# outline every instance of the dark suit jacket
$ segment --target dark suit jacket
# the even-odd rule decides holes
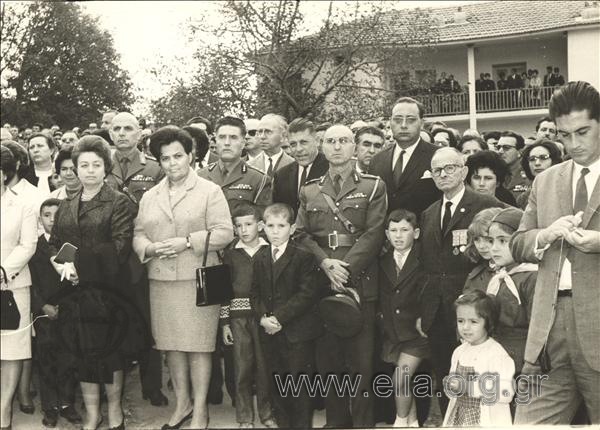
[[[393,249],[386,253],[379,262],[379,316],[382,320],[383,331],[384,337],[394,342],[400,342],[415,339],[420,336],[415,327],[415,322],[419,315],[419,306],[418,297],[425,281],[425,274],[422,270],[418,254],[419,250],[416,242],[406,260],[398,277],[396,270],[396,263],[393,257]]]
[[[37,187],[39,182],[39,178],[37,177],[35,173],[35,169],[32,163],[26,171],[24,175],[23,174],[23,179],[25,179],[33,185]],[[51,176],[47,178],[49,186],[50,191],[54,191],[55,187],[52,181],[52,176]]]
[[[514,89],[523,88],[524,86],[523,82],[520,75],[516,74],[517,75],[512,75],[508,76],[507,81],[507,85],[508,89]]]
[[[60,277],[50,262],[50,258],[53,254],[50,245],[43,234],[39,236],[35,253],[29,262],[29,267],[32,281],[31,298],[31,310],[36,313],[41,311],[42,306],[46,304],[57,305],[57,298],[61,291],[61,285]]]
[[[299,164],[295,162],[283,167],[274,173],[273,186],[273,203],[284,203],[289,205],[293,209],[296,216],[299,205],[298,180]],[[307,176],[306,181],[321,177],[328,171],[329,165],[328,161],[322,153],[318,153]]]
[[[422,327],[425,332],[429,329],[439,308],[442,307],[448,322],[448,330],[455,333],[453,304],[462,291],[467,277],[475,265],[461,252],[454,254],[453,237],[452,231],[467,229],[472,221],[473,217],[482,210],[491,207],[507,207],[504,203],[491,196],[480,194],[466,187],[463,197],[454,212],[447,230],[443,234],[441,230],[441,210],[442,200],[438,200],[422,213],[420,222],[422,235],[420,240],[423,251],[421,255],[421,261],[427,277],[420,299]]]
[[[55,222],[50,240],[53,255],[57,253],[63,243],[68,242],[79,248],[76,255],[75,265],[81,284],[89,283],[113,287],[124,284],[123,276],[127,276],[123,269],[131,251],[133,232],[133,216],[129,208],[129,199],[123,194],[112,189],[106,182],[97,195],[80,209],[81,204],[80,199],[82,191],[62,201],[56,214]]]
[[[403,171],[398,186],[394,183],[392,167],[394,145],[375,155],[371,161],[369,168],[369,173],[381,177],[386,185],[388,200],[388,213],[395,209],[402,208],[407,209],[418,215],[435,201],[441,197],[441,193],[436,187],[430,174],[423,178],[424,173],[431,171],[431,159],[438,147],[427,143],[423,141],[419,141],[408,163]]]
[[[283,327],[281,333],[285,335],[290,342],[300,342],[313,339],[321,335],[322,325],[316,311],[316,305],[320,296],[320,290],[319,285],[316,281],[318,274],[318,265],[312,254],[297,247],[291,240],[287,246],[285,251],[273,264],[270,245],[264,247],[254,256],[253,277],[250,295],[252,307],[259,319],[266,314],[273,314]]]
[[[531,363],[535,363],[551,329],[557,298],[558,277],[567,256],[572,266],[572,300],[575,317],[576,333],[570,334],[576,336],[586,361],[593,370],[600,371],[600,343],[598,335],[600,324],[600,295],[598,291],[598,279],[600,279],[600,247],[586,253],[582,252],[571,246],[565,241],[561,246],[561,240],[556,240],[543,254],[540,262],[534,252],[536,238],[539,232],[561,217],[573,214],[573,203],[572,179],[574,162],[570,160],[552,167],[538,175],[533,183],[527,207],[523,216],[518,230],[511,241],[511,251],[516,261],[539,262],[539,267],[527,342],[525,352],[525,360]],[[585,230],[600,231],[600,180],[593,190],[588,190],[590,196],[580,227]]]

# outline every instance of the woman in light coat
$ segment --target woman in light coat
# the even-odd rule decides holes
[[[133,247],[142,262],[147,264],[150,287],[150,299],[152,330],[157,349],[167,351],[167,360],[177,399],[175,411],[163,429],[177,428],[192,417],[191,428],[204,428],[208,426],[208,414],[206,400],[211,369],[211,354],[215,348],[220,306],[196,307],[196,269],[201,266],[205,243],[209,231],[210,235],[207,266],[219,264],[216,251],[223,249],[233,240],[233,230],[228,204],[219,186],[197,176],[190,166],[192,155],[192,138],[187,132],[175,127],[164,127],[151,136],[150,149],[166,173],[166,177],[157,185],[145,193],[140,202],[139,211],[135,224]],[[190,378],[193,391],[193,405],[190,399]]]
[[[16,174],[17,162],[11,151],[5,147],[1,147],[0,213],[1,239],[1,265],[6,272],[7,279],[2,281],[2,288],[6,287],[11,290],[20,313],[20,323],[17,331],[2,330],[0,356],[1,360],[0,413],[0,424],[3,429],[11,425],[11,409],[12,399],[18,384],[22,366],[24,360],[31,359],[31,331],[29,327],[30,321],[30,291],[31,279],[28,267],[28,262],[35,252],[37,241],[37,218],[31,205],[21,200],[16,193],[8,189],[6,185]]]

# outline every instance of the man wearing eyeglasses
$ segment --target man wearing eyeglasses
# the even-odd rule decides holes
[[[322,270],[328,279],[332,292],[344,292],[346,287],[353,287],[360,298],[360,311],[363,321],[357,333],[344,338],[334,333],[330,327],[326,327],[324,335],[317,340],[317,360],[319,373],[323,376],[332,373],[341,378],[343,373],[362,375],[358,387],[358,396],[354,398],[340,397],[330,389],[325,400],[327,427],[375,427],[372,386],[375,326],[375,308],[378,295],[377,284],[377,257],[381,250],[384,239],[384,223],[387,207],[385,185],[377,176],[357,173],[353,166],[352,156],[356,150],[352,131],[344,125],[334,125],[325,132],[322,150],[329,163],[329,170],[321,177],[308,182],[300,190],[300,206],[296,222],[299,243],[315,254]]]
[[[438,383],[449,373],[452,354],[458,344],[456,338],[456,324],[453,303],[461,293],[468,274],[475,265],[463,255],[467,241],[467,230],[474,216],[482,210],[491,207],[506,207],[493,196],[480,194],[465,186],[464,181],[468,172],[462,154],[454,148],[440,148],[433,156],[431,163],[431,171],[435,185],[443,194],[442,198],[431,205],[421,215],[422,246],[421,261],[428,278],[421,295],[421,308],[417,328],[421,335],[429,338],[432,354],[431,360],[435,371]],[[448,405],[448,399],[444,394],[439,399],[443,416]]]
[[[258,156],[254,159],[248,162],[249,165],[258,169],[266,173],[272,177],[274,172],[293,162],[295,160],[281,149],[284,141],[287,141],[288,135],[288,125],[286,119],[280,115],[274,114],[266,114],[261,119],[258,126],[257,137],[263,153]]]
[[[526,146],[522,136],[512,131],[504,131],[501,134],[497,144],[495,146],[496,151],[500,154],[503,159],[509,166],[510,174],[505,181],[504,187],[511,192],[516,199],[529,189],[531,182],[527,177],[525,173],[522,169],[521,160],[521,150]]]
[[[431,176],[430,167],[431,159],[438,147],[420,139],[420,133],[423,125],[424,107],[420,102],[409,97],[402,97],[396,103],[392,110],[390,124],[395,143],[374,156],[369,167],[369,173],[380,177],[385,182],[388,196],[388,212],[400,208],[408,209],[416,214],[420,213],[441,196],[440,192],[435,186]]]
[[[262,153],[262,149],[258,140],[257,133],[259,122],[259,120],[254,118],[249,118],[244,121],[246,127],[245,146],[245,151],[246,153],[244,158],[246,162],[253,160],[257,157]]]
[[[382,151],[385,143],[385,135],[381,129],[371,126],[359,128],[355,133],[356,147],[356,162],[355,169],[360,173],[367,173],[373,157],[377,154]]]

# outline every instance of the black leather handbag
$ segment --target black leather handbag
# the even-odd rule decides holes
[[[0,325],[0,330],[16,330],[19,326],[21,317],[12,291],[8,289],[8,280],[6,272],[4,268],[0,266],[2,279],[2,286],[0,302],[1,302]]]
[[[230,268],[226,265],[222,264],[206,267],[207,256],[209,246],[210,230],[206,237],[202,267],[196,270],[196,306],[207,306],[220,304],[224,305],[229,303],[233,297],[233,285],[232,287]]]

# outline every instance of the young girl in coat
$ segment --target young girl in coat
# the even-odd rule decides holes
[[[458,334],[463,342],[452,354],[450,374],[444,379],[444,389],[450,400],[443,425],[448,427],[491,426],[505,427],[512,424],[511,414],[509,404],[514,395],[512,380],[514,373],[514,363],[502,346],[489,335],[494,332],[498,316],[498,311],[493,299],[482,291],[474,290],[459,297],[455,302],[457,326]]]
[[[464,255],[478,265],[469,273],[463,289],[463,293],[476,289],[486,291],[489,282],[495,273],[496,267],[491,258],[491,251],[492,241],[489,235],[489,229],[492,219],[503,209],[499,208],[489,208],[481,211],[474,217],[467,231],[467,243]]]

